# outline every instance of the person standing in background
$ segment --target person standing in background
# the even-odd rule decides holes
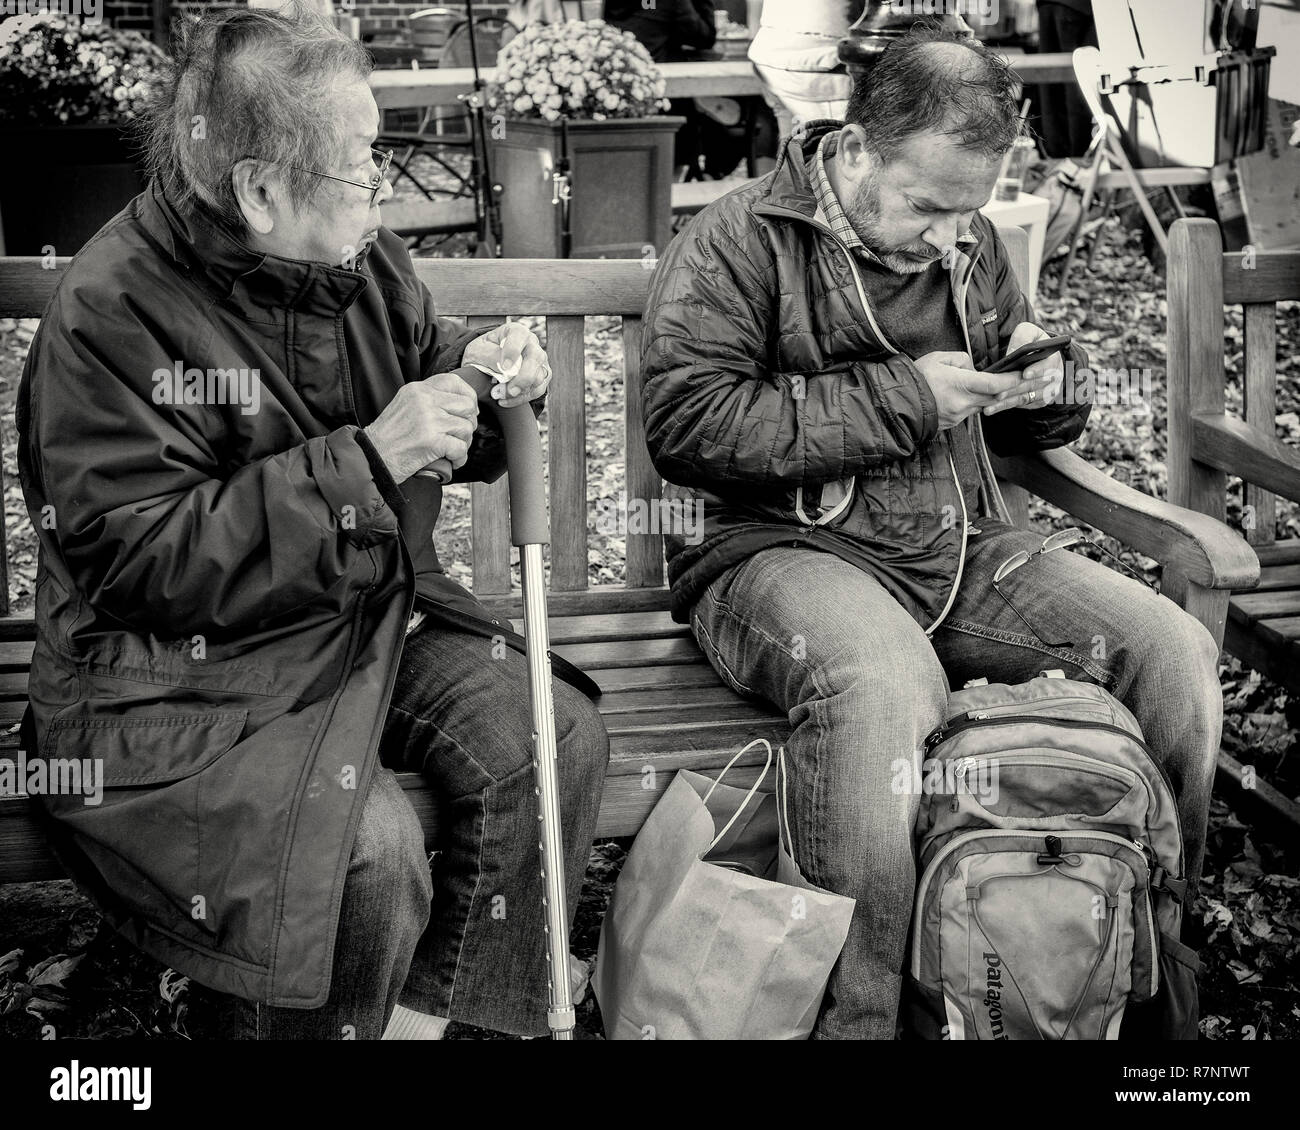
[[[516,29],[522,30],[531,23],[547,24],[564,22],[568,18],[561,0],[514,0],[506,14],[506,18]]]
[[[853,82],[838,57],[837,45],[861,14],[865,0],[764,0],[759,27],[748,54],[764,84],[766,101],[776,115],[781,137],[788,137],[798,123],[818,119],[844,119]]]
[[[604,19],[613,26],[632,33],[647,50],[656,63],[685,61],[689,56],[684,48],[703,50],[713,47],[716,39],[714,0],[654,0],[653,7],[646,9],[640,0],[604,0]]]
[[[1057,158],[1081,156],[1087,150],[1092,134],[1092,117],[1081,94],[1074,83],[1038,85],[1038,102],[1041,109],[1040,131],[1047,156]],[[1078,47],[1098,45],[1091,0],[1037,0],[1039,20],[1039,48],[1042,53],[1072,52]]]
[[[606,22],[635,36],[656,63],[681,62],[690,58],[687,48],[707,51],[716,41],[715,9],[714,0],[654,0],[654,7],[644,8],[641,0],[605,0],[604,15]],[[674,167],[680,172],[683,166],[696,166],[703,146],[704,123],[693,98],[671,99],[670,114],[684,117],[686,121],[676,134],[674,144]]]

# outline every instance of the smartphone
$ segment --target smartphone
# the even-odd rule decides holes
[[[1021,370],[1056,353],[1066,350],[1072,344],[1072,339],[1067,335],[1046,338],[1021,347],[991,364],[983,371],[987,373],[1000,373]]]

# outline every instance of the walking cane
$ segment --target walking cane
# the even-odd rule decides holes
[[[575,1021],[569,977],[569,947],[563,849],[560,818],[557,758],[542,547],[549,543],[549,526],[539,430],[534,412],[528,403],[505,409],[489,396],[494,380],[488,371],[470,363],[455,371],[474,388],[481,402],[493,408],[506,443],[512,545],[520,548],[525,628],[524,632],[532,719],[533,760],[539,804],[539,839],[549,999],[548,1023],[554,1040],[572,1040]],[[442,458],[420,473],[450,481],[451,464]]]

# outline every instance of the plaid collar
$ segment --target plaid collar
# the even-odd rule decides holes
[[[812,185],[820,213],[832,231],[849,249],[875,264],[884,266],[883,262],[864,244],[845,213],[833,189],[826,171],[826,161],[833,156],[836,150],[840,131],[834,130],[824,135],[814,154]],[[961,245],[975,244],[977,240],[970,230],[956,241]]]

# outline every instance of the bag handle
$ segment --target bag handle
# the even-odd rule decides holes
[[[779,795],[778,814],[778,835],[791,861],[795,861],[793,845],[788,816],[788,786],[785,761],[784,746],[778,748],[778,764],[777,791]]]
[[[754,746],[760,744],[766,747],[766,758],[763,771],[748,792],[742,803],[738,807],[736,811],[712,841],[705,854],[713,850],[726,834],[748,805],[766,777],[771,765],[772,753],[770,743],[765,738],[757,738],[746,745],[731,758],[706,792],[702,800],[705,805],[724,776],[741,756]]]

